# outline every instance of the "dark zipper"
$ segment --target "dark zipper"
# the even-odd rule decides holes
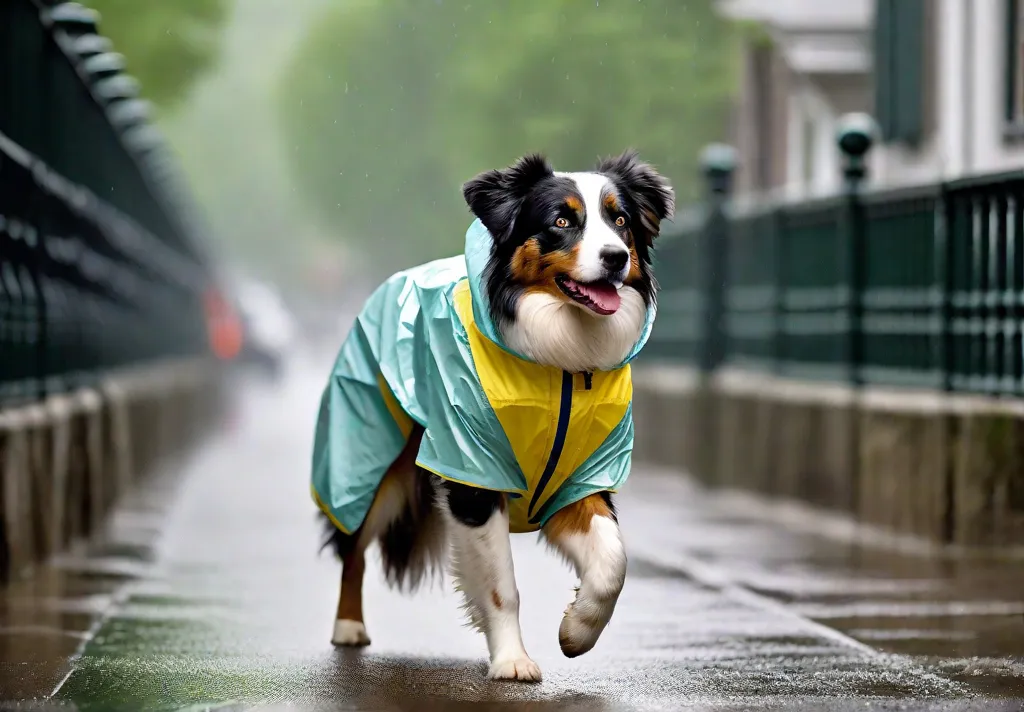
[[[574,381],[573,374],[567,371],[563,371],[562,377],[559,410],[554,441],[547,463],[532,497],[529,507],[529,512],[532,513],[543,492],[554,473],[564,446],[571,413]],[[585,390],[590,390],[592,386],[592,372],[583,372]],[[530,521],[536,524],[536,514]]]

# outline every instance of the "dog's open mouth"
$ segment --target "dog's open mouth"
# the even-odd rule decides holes
[[[609,281],[603,280],[587,283],[578,282],[563,275],[558,275],[555,280],[561,291],[576,302],[601,315],[609,315],[614,313],[620,308],[621,300],[617,288]]]

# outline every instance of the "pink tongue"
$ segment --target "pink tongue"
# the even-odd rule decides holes
[[[586,296],[594,303],[595,311],[604,314],[610,314],[616,312],[620,306],[621,302],[620,295],[612,284],[605,282],[590,284],[584,284],[576,283],[577,288],[580,293]]]

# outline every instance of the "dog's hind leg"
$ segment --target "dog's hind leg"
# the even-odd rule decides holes
[[[438,479],[439,502],[445,512],[452,552],[452,568],[458,588],[463,592],[471,622],[485,633],[490,655],[489,677],[493,679],[511,679],[525,681],[541,681],[541,670],[525,651],[519,621],[519,593],[515,581],[509,534],[509,512],[504,494]]]
[[[365,551],[377,535],[394,518],[401,507],[400,492],[392,466],[382,481],[370,510],[362,526],[351,536],[347,537],[346,545],[338,551],[342,564],[341,584],[336,617],[331,642],[336,646],[359,647],[369,645],[370,641],[364,621],[362,592],[365,570]]]
[[[348,534],[335,527],[326,516],[321,515],[325,531],[324,547],[330,547],[342,563],[341,588],[332,637],[332,644],[344,646],[357,646],[368,645],[370,641],[366,633],[362,608],[362,585],[364,570],[364,547],[360,543],[359,532]]]
[[[354,546],[350,552],[344,557],[339,600],[332,638],[332,643],[339,646],[366,646],[371,642],[367,633],[363,616],[362,597],[362,590],[365,567],[364,549]]]
[[[626,572],[626,556],[610,493],[597,493],[567,506],[553,515],[543,528],[543,533],[548,542],[574,566],[580,582],[575,601],[568,606],[559,629],[560,648],[567,657],[576,657],[592,649],[611,617],[624,584]]]
[[[362,591],[365,568],[365,551],[376,539],[382,543],[384,561],[390,578],[396,583],[411,578],[415,584],[425,575],[432,542],[424,541],[423,532],[430,532],[431,497],[424,498],[417,485],[419,474],[415,466],[415,456],[422,434],[422,428],[414,428],[406,445],[382,478],[369,511],[359,529],[350,537],[337,530],[332,539],[343,566],[339,599],[332,641],[337,646],[363,646],[371,644],[364,621]]]

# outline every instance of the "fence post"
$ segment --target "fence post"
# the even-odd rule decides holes
[[[943,182],[939,195],[939,207],[936,221],[934,253],[935,257],[935,287],[940,295],[938,314],[940,321],[939,333],[935,344],[934,363],[940,374],[940,388],[947,393],[953,391],[954,368],[953,351],[953,307],[952,298],[954,289],[953,272],[953,247],[958,227],[958,220],[956,214],[956,201],[946,182]]]
[[[727,290],[727,275],[729,224],[725,209],[731,192],[733,175],[736,165],[735,149],[725,144],[710,144],[701,152],[700,165],[706,182],[708,211],[705,224],[700,236],[700,257],[699,284],[702,297],[702,312],[698,359],[701,376],[705,377],[719,367],[725,358],[726,338],[724,327],[725,302]]]
[[[863,182],[867,175],[866,157],[872,146],[875,133],[875,122],[868,114],[854,113],[842,116],[838,122],[837,143],[843,156],[844,202],[838,233],[840,240],[840,270],[847,293],[844,300],[847,318],[842,357],[848,383],[857,387],[863,383],[863,294],[864,288],[865,230],[864,211],[860,193]]]

